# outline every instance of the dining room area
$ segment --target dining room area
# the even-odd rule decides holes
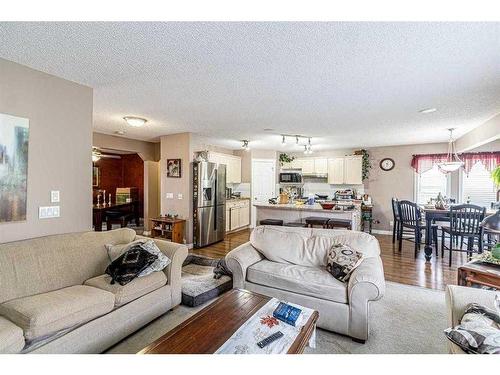
[[[414,155],[412,161],[416,179],[414,200],[391,198],[392,214],[392,243],[397,252],[413,250],[415,259],[423,254],[427,265],[439,261],[449,267],[457,267],[457,284],[485,288],[497,287],[500,282],[500,206],[499,198],[500,192],[500,152],[495,151],[463,153],[451,159],[442,154],[428,155]],[[410,247],[402,245],[410,242]]]
[[[137,153],[99,148],[94,147],[92,153],[93,164],[92,168],[93,218],[93,227],[95,231],[104,231],[118,228],[131,227],[139,233],[144,231],[144,161]]]

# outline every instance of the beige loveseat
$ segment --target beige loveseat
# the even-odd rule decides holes
[[[485,290],[476,288],[452,285],[448,285],[446,289],[446,303],[447,309],[448,327],[454,327],[460,324],[460,321],[466,309],[470,304],[475,303],[488,308],[495,310],[495,297],[498,293],[500,297],[500,292],[491,290]],[[466,354],[459,346],[448,340],[448,346],[450,354]]]
[[[357,341],[363,342],[368,338],[369,326],[369,303],[382,297],[385,290],[385,282],[378,240],[367,233],[345,230],[316,229],[270,226],[261,226],[254,229],[249,242],[238,247],[226,255],[227,265],[233,273],[233,286],[296,303],[317,310],[319,314],[318,327],[350,336]],[[335,244],[346,244],[364,255],[364,260],[353,272],[347,284],[334,278],[326,269],[328,251]]]
[[[126,244],[138,238],[133,230],[124,228],[107,232],[91,232],[56,235],[8,243],[0,245],[0,353],[100,353],[162,314],[181,303],[181,266],[187,255],[187,246],[155,240],[158,247],[173,261],[165,270],[137,279],[122,287],[118,284],[111,285],[109,277],[103,275],[109,261],[104,244]]]

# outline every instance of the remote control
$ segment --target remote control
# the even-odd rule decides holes
[[[275,341],[284,336],[284,334],[280,331],[279,331],[275,333],[266,338],[256,344],[261,348],[263,348],[265,347],[271,343]]]

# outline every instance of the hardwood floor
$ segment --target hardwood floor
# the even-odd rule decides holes
[[[397,243],[392,245],[392,237],[388,235],[382,235],[376,234],[375,236],[379,241],[381,249],[381,256],[383,263],[386,280],[411,285],[419,286],[434,289],[444,290],[447,284],[457,284],[457,269],[459,265],[466,263],[466,254],[454,252],[452,266],[448,267],[448,252],[445,252],[445,257],[436,258],[434,253],[431,262],[425,262],[423,247],[416,259],[414,258],[413,243],[403,241],[403,248],[401,252],[398,251]],[[219,258],[223,257],[231,250],[248,241],[251,230],[247,229],[227,235],[225,240],[213,245],[200,249],[193,249],[192,253],[198,254],[214,258]]]

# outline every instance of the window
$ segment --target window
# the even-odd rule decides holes
[[[463,202],[466,203],[470,199],[470,203],[489,208],[492,202],[496,202],[496,188],[490,174],[481,162],[477,162],[472,168],[469,174],[462,173],[462,192]]]
[[[437,164],[433,166],[435,167],[427,171],[420,174],[416,174],[416,198],[417,204],[425,204],[432,198],[436,198],[440,192],[444,196],[449,196],[449,176],[439,171]]]

